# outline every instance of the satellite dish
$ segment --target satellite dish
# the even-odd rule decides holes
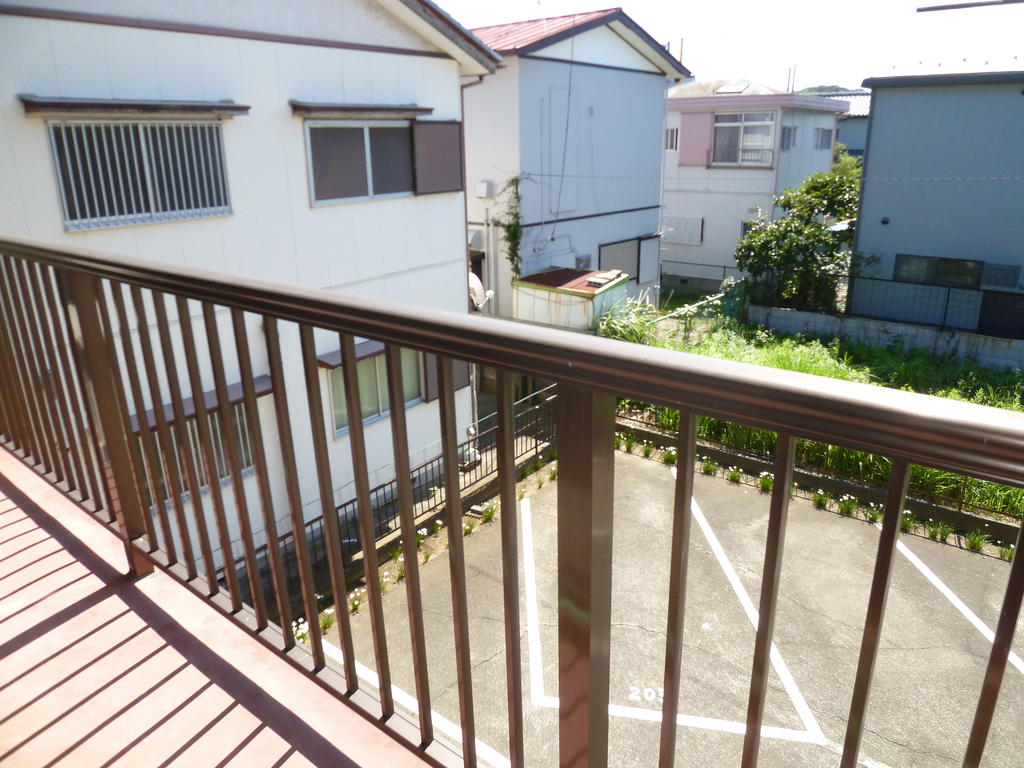
[[[468,279],[469,296],[475,308],[480,310],[494,294],[493,290],[485,290],[481,281],[474,272],[468,272]]]

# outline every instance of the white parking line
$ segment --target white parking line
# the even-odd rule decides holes
[[[968,621],[989,643],[993,643],[995,638],[994,631],[987,625],[929,568],[901,541],[897,541],[897,548],[922,574]],[[1008,662],[1024,675],[1024,663],[1018,655],[1011,651]],[[880,529],[881,525],[875,524]]]
[[[510,760],[482,741],[476,738],[477,755],[480,761],[495,768],[511,768]],[[460,746],[462,742],[462,728],[432,709],[431,718],[435,729]],[[392,694],[396,704],[406,710],[414,719],[418,714],[418,704],[415,697],[397,686],[392,684]],[[379,678],[374,671],[357,661],[356,665],[357,675],[370,687],[379,691]],[[339,664],[343,664],[344,658],[341,649],[326,640],[322,640],[325,654]]]
[[[534,706],[558,709],[559,697],[545,694],[543,688],[543,670],[532,529],[532,510],[529,499],[522,499],[521,504],[521,527],[523,540],[524,582],[526,594],[527,633],[531,698]],[[801,730],[762,725],[762,736],[787,741],[825,745],[827,741],[773,642],[770,660],[805,727]],[[750,620],[756,629],[757,612],[713,531],[694,499],[692,512]],[[682,726],[743,735],[746,727],[743,722],[685,714],[678,714],[677,723]],[[662,718],[661,710],[621,705],[609,704],[609,715],[659,723]]]

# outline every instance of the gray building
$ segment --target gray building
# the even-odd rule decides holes
[[[869,91],[863,90],[836,89],[831,91],[818,92],[813,95],[821,96],[845,102],[848,106],[848,112],[838,115],[837,132],[837,141],[845,146],[848,153],[859,158],[864,155],[867,138],[867,128],[870,112],[871,95]]]
[[[862,84],[873,91],[855,248],[862,260],[861,277],[853,281],[849,303],[850,314],[966,330],[993,336],[1024,339],[1024,283],[1021,278],[1024,249],[1024,72],[983,73],[870,78]]]

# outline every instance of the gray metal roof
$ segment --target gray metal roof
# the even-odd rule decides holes
[[[951,85],[1020,83],[1024,84],[1024,71],[1005,71],[1003,72],[986,72],[905,76],[896,76],[869,78],[862,82],[864,88],[934,86]]]

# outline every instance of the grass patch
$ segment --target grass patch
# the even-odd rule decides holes
[[[970,531],[965,536],[965,545],[968,550],[979,552],[983,551],[984,547],[990,542],[990,537],[986,534],[980,531]]]

